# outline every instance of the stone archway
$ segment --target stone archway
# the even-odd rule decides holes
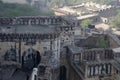
[[[22,65],[23,69],[34,69],[32,68],[37,67],[41,60],[40,52],[34,49],[30,48],[28,49],[23,52],[22,59]]]
[[[62,80],[66,80],[67,78],[66,79],[67,73],[67,69],[64,65],[60,67],[60,78],[58,79]]]

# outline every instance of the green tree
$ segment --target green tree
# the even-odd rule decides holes
[[[112,27],[116,28],[120,28],[120,20],[119,19],[120,15],[120,11],[119,9],[116,13],[116,16],[112,17],[109,22],[109,25]]]
[[[78,4],[84,2],[89,2],[87,1],[91,2],[89,1],[95,2],[101,4],[111,4],[112,3],[113,5],[113,0],[51,0],[50,4],[53,8],[56,4],[57,2],[57,5],[61,5],[65,3],[67,5],[73,5]]]
[[[112,0],[94,0],[94,2],[96,2],[100,4],[110,4],[114,1]]]
[[[50,15],[48,16],[53,15],[55,14],[52,12],[52,11],[48,13],[46,13],[42,12],[34,7],[27,4],[23,4],[11,3],[6,3],[2,2],[4,3],[0,3],[0,9],[1,13],[0,11],[0,17],[10,17],[23,16],[39,16],[37,15],[47,16]]]
[[[2,2],[4,1],[0,0],[0,3],[4,3]]]
[[[83,20],[81,23],[81,27],[85,28],[89,26],[92,22],[92,20],[90,19],[85,19],[87,20]]]
[[[31,4],[32,0],[25,0],[30,4]]]
[[[107,40],[106,41],[102,35],[97,42],[96,45],[97,48],[108,48],[109,46],[109,44]]]
[[[92,20],[90,19],[85,19],[87,20],[83,20],[80,24],[83,29],[83,36],[87,35],[86,34],[86,29],[92,22]]]

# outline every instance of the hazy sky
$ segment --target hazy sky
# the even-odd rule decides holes
[[[11,3],[16,2],[21,3],[25,3],[25,0],[2,0],[5,2],[13,2]]]

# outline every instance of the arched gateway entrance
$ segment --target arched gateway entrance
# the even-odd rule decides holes
[[[41,57],[39,51],[35,50],[31,48],[27,49],[27,50],[23,52],[22,59],[22,67],[25,69],[34,69],[32,68],[37,67],[41,60]]]
[[[65,66],[61,66],[60,69],[60,80],[66,80],[66,74],[67,70]]]

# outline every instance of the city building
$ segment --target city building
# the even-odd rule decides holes
[[[53,9],[55,14],[60,16],[71,15],[75,16],[77,19],[81,21],[82,20],[88,19],[92,19],[94,23],[102,22],[107,23],[109,22],[109,18],[113,16],[114,15],[115,15],[116,8],[114,6],[108,5],[102,5],[92,2],[85,2],[78,5],[70,6],[66,6],[59,8],[60,7],[56,7]]]
[[[22,78],[25,80],[29,78],[31,80],[119,80],[119,55],[119,51],[120,43],[119,36],[115,35],[112,33],[102,33],[96,31],[98,30],[94,30],[97,32],[93,32],[91,28],[90,31],[86,31],[86,33],[91,35],[86,35],[83,37],[81,33],[85,32],[79,28],[78,27],[80,24],[78,20],[72,16],[71,17],[67,16],[66,17],[54,16],[48,16],[50,17],[42,16],[22,16],[20,17],[1,17],[0,20],[0,79],[7,80],[12,80],[16,79],[15,75],[19,76],[20,77],[18,80]],[[103,47],[102,47],[97,44],[102,38],[103,42],[99,44],[108,43]],[[9,74],[9,77],[5,77]],[[16,74],[16,71],[20,71],[18,72]],[[25,72],[20,72],[23,71]]]
[[[56,71],[55,69],[58,69],[60,64],[60,52],[61,46],[74,43],[74,39],[72,39],[74,34],[74,26],[73,26],[61,17],[57,16],[46,17],[36,16],[38,17],[32,16],[23,16],[19,17],[5,18],[0,18],[0,62],[2,63],[12,61],[20,64],[22,69],[26,71],[26,70],[28,71],[34,68],[38,68],[38,72],[39,70],[39,64],[42,65],[44,65],[48,67],[48,69]],[[52,59],[46,58],[47,56],[48,55],[53,58]],[[49,80],[58,80],[56,79],[50,78]],[[51,51],[51,55],[49,55],[50,53]],[[59,74],[58,72],[56,75]],[[48,62],[48,64],[45,63]]]
[[[111,62],[114,60],[113,52],[112,49],[104,49],[100,48],[96,49],[98,48],[94,49],[96,48],[88,49],[82,49],[81,47],[81,51],[77,52],[73,52],[75,51],[77,51],[72,48],[73,47],[68,47],[69,51],[69,55],[68,53],[69,58],[68,60],[75,70],[77,74],[75,75],[78,75],[78,79],[77,77],[76,80],[81,80],[79,79],[84,80],[104,80],[109,79],[107,80],[112,80],[112,76],[110,75],[113,75],[113,67]],[[70,80],[74,80],[75,76],[73,77],[73,76],[69,78],[73,78]]]
[[[91,37],[85,38],[80,38],[82,39],[78,42],[76,42],[80,44],[69,45],[65,46],[61,54],[61,67],[59,68],[62,68],[61,74],[62,76],[63,74],[65,75],[60,77],[64,80],[66,79],[67,80],[119,80],[119,48],[120,45],[118,43],[118,37],[115,37],[117,36],[111,34],[103,35],[98,34],[96,35],[92,35]],[[97,41],[101,36],[105,36],[104,37],[109,43],[109,44],[108,48],[96,48],[96,46],[95,46]],[[65,73],[62,73],[63,72]]]

